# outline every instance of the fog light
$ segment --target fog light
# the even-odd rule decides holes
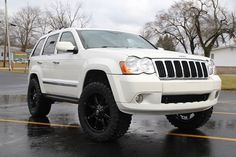
[[[137,103],[142,103],[143,99],[143,95],[142,94],[138,94],[140,95],[137,95],[135,99]]]

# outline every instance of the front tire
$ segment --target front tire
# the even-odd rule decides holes
[[[120,112],[117,106],[110,88],[106,85],[97,81],[86,86],[81,96],[79,103],[78,111],[79,115],[80,123],[86,135],[91,139],[95,141],[102,142],[114,140],[124,135],[127,131],[129,127],[131,120],[131,115]]]
[[[37,79],[31,79],[29,83],[27,98],[28,103],[28,107],[30,114],[34,117],[43,117],[49,114],[51,107],[52,101],[44,97],[42,93],[41,92],[40,86]]]
[[[204,111],[192,113],[182,114],[172,115],[168,115],[166,116],[169,122],[176,127],[182,130],[191,130],[196,129],[202,126],[209,120],[211,116],[213,111],[213,107],[211,107],[211,108]]]

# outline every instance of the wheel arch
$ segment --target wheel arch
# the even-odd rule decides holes
[[[94,82],[101,82],[105,84],[110,88],[110,84],[106,73],[104,70],[96,69],[91,69],[87,71],[84,78],[82,89],[84,89],[89,83]]]
[[[29,83],[31,79],[36,79],[38,82],[40,86],[41,92],[44,93],[45,93],[45,91],[43,87],[43,83],[41,79],[40,81],[40,78],[38,74],[36,73],[30,73],[28,79],[28,81]]]

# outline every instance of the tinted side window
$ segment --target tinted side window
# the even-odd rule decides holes
[[[33,56],[39,56],[40,53],[42,49],[43,45],[45,41],[45,37],[44,39],[41,39],[38,43],[32,55]]]
[[[44,55],[49,55],[54,54],[56,44],[59,34],[54,34],[56,35],[53,35],[49,37],[48,38],[44,47],[43,54]]]
[[[76,50],[77,48],[76,44],[73,34],[70,32],[65,32],[63,33],[62,34],[60,40],[60,41],[71,42],[75,47]],[[59,51],[57,52],[60,53],[65,53],[67,52]]]

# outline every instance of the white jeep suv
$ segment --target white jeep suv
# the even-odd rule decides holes
[[[56,101],[61,101],[74,103],[78,103],[78,110],[80,123],[86,135],[92,139],[98,141],[106,141],[116,139],[125,134],[129,127],[132,114],[147,114],[166,115],[171,124],[181,129],[195,129],[205,124],[211,116],[214,106],[217,102],[221,85],[221,79],[213,72],[215,71],[213,61],[205,57],[167,51],[155,47],[139,35],[117,31],[93,29],[85,29],[69,28],[50,33],[40,38],[33,50],[30,59],[29,83],[28,92],[28,105],[30,113],[34,116],[46,116],[50,111],[51,105]]]

